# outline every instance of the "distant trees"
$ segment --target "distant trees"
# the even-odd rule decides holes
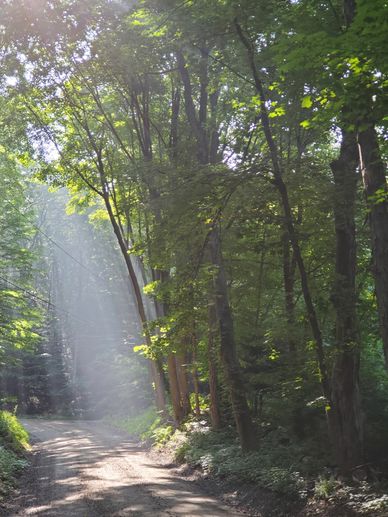
[[[24,179],[22,169],[28,162],[28,157],[18,149],[13,140],[18,133],[18,127],[5,132],[4,123],[8,119],[10,106],[1,98],[0,103],[0,115],[2,122],[0,153],[0,194],[2,201],[2,209],[0,215],[1,248],[0,253],[0,400],[2,405],[11,409],[19,402],[26,406],[33,403],[26,393],[25,384],[31,381],[32,355],[39,344],[44,314],[40,309],[36,299],[40,296],[34,291],[34,262],[37,251],[34,241],[33,213],[27,201],[27,189]]]

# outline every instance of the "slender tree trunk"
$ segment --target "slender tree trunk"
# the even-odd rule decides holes
[[[199,384],[199,378],[197,364],[197,342],[193,343],[193,352],[192,356],[193,368],[192,372],[194,389],[195,403],[195,414],[197,418],[201,417],[199,391],[200,393]]]
[[[200,387],[198,369],[198,342],[196,330],[195,319],[193,316],[192,322],[192,326],[190,338],[191,359],[192,363],[192,377],[194,389],[194,409],[196,417],[199,418],[201,414],[200,403]]]
[[[258,329],[261,315],[262,303],[263,283],[264,275],[264,271],[266,252],[266,241],[267,231],[265,225],[264,228],[263,233],[262,248],[260,254],[259,266],[257,286],[257,302],[255,314],[255,328]]]
[[[165,396],[165,380],[157,361],[149,360],[148,362],[148,366],[150,377],[153,380],[155,393],[155,403],[157,410],[161,413],[163,417],[167,417],[166,401]]]
[[[264,133],[270,153],[273,168],[274,182],[279,192],[283,209],[285,223],[300,276],[301,286],[311,330],[315,345],[318,365],[319,367],[322,392],[327,402],[328,411],[326,412],[328,423],[329,435],[334,443],[336,434],[341,425],[332,397],[331,386],[326,366],[322,335],[314,304],[312,298],[306,269],[300,248],[299,239],[295,227],[287,189],[286,185],[283,179],[283,173],[279,156],[279,152],[274,139],[266,105],[266,97],[263,85],[258,72],[255,61],[255,51],[251,42],[243,32],[236,20],[236,30],[243,44],[247,50],[247,55],[256,89],[261,101],[260,105],[261,119]],[[342,463],[342,454],[337,459],[338,463]],[[337,376],[339,383],[342,380]],[[345,378],[343,381],[345,387]]]
[[[218,227],[214,227],[209,238],[209,242],[212,259],[212,263],[217,267],[214,280],[216,300],[216,312],[220,327],[220,344],[221,358],[224,369],[231,398],[232,406],[237,428],[239,434],[241,445],[244,450],[251,450],[257,448],[257,441],[246,397],[244,384],[242,379],[241,370],[237,356],[234,338],[233,320],[229,303],[228,296],[226,278],[220,246],[220,239]]]
[[[216,310],[220,328],[220,344],[222,364],[225,371],[225,375],[230,394],[236,426],[239,436],[241,445],[244,450],[251,450],[257,447],[255,432],[247,401],[239,363],[237,356],[233,325],[233,319],[228,297],[228,291],[226,277],[222,257],[219,227],[215,226],[211,231],[209,237],[209,244],[211,261],[216,270],[214,281],[215,299]],[[207,83],[207,51],[202,51],[200,101],[199,109],[197,113],[193,97],[193,91],[189,74],[182,51],[177,51],[176,55],[178,67],[183,86],[186,116],[197,142],[197,153],[198,161],[203,165],[214,163],[217,157],[215,145],[213,145],[214,156],[210,156],[210,147],[209,142],[214,142],[214,134],[218,131],[213,127],[210,135],[206,128],[207,94],[204,87]],[[212,99],[212,110],[214,115],[215,108],[214,103],[217,99]],[[213,124],[216,123],[213,115]]]
[[[306,307],[311,330],[315,342],[318,364],[320,372],[321,383],[323,394],[326,398],[329,404],[331,403],[330,390],[330,386],[325,361],[322,336],[318,320],[309,285],[307,273],[301,252],[298,237],[294,226],[288,194],[286,186],[281,176],[276,178],[276,184],[280,194],[289,235],[299,272],[301,282],[302,292]],[[329,417],[330,420],[330,412]]]
[[[126,244],[115,217],[109,198],[109,192],[106,191],[106,185],[104,180],[102,177],[102,186],[104,194],[103,199],[116,237],[125,262],[135,296],[136,304],[139,317],[144,329],[147,345],[151,346],[151,341],[148,328],[147,330],[147,317],[139,284]],[[163,376],[155,361],[151,361],[151,365],[149,369],[154,384],[155,394],[155,401],[158,412],[159,410],[165,417],[167,413],[165,398],[165,389]]]
[[[388,367],[388,189],[385,175],[386,171],[381,156],[376,132],[373,126],[358,134],[358,143],[362,176],[369,212],[369,219],[371,234],[371,242],[373,262],[373,270],[380,327],[380,333],[382,338],[386,363]]]
[[[209,379],[210,409],[210,416],[213,429],[219,429],[221,426],[221,418],[219,405],[217,371],[217,362],[216,339],[217,332],[216,329],[217,322],[216,317],[216,312],[214,304],[209,304],[208,313],[208,357]]]
[[[316,347],[316,351],[321,381],[322,391],[328,402],[330,402],[330,386],[325,361],[322,336],[319,323],[310,290],[307,273],[300,248],[299,239],[295,227],[287,189],[286,185],[283,179],[283,173],[279,157],[279,153],[274,139],[266,105],[266,97],[263,84],[259,76],[255,61],[255,50],[251,42],[244,33],[237,20],[235,24],[238,35],[247,52],[248,61],[252,74],[256,90],[260,98],[260,113],[263,130],[270,154],[274,178],[274,183],[280,195],[284,216],[284,220],[299,272],[302,290],[310,326]],[[330,412],[328,416],[330,418]]]
[[[171,115],[170,136],[169,140],[170,156],[172,162],[175,162],[177,157],[178,137],[179,112],[180,110],[180,93],[179,89],[173,86],[172,90],[171,111]]]
[[[337,460],[343,471],[349,472],[351,468],[361,463],[363,459],[363,420],[361,406],[359,384],[359,371],[360,355],[357,331],[356,300],[356,237],[354,216],[357,187],[357,176],[356,171],[358,160],[356,139],[354,134],[343,132],[341,148],[339,158],[331,163],[335,184],[334,205],[334,210],[336,237],[336,274],[333,298],[336,311],[336,353],[331,381],[333,409],[336,417],[333,432],[333,440],[336,450]]]
[[[294,296],[295,274],[295,267],[296,265],[293,253],[290,249],[290,239],[287,231],[285,231],[282,238],[283,252],[283,274],[284,286],[285,308],[287,323],[287,341],[288,351],[291,353],[296,351],[295,341],[293,337],[293,332],[295,320],[295,307]]]

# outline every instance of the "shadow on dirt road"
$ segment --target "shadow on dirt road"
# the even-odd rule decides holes
[[[21,479],[20,488],[14,499],[0,514],[17,517],[35,515],[59,517],[130,516],[190,516],[223,517],[240,515],[214,498],[205,494],[194,483],[175,476],[169,469],[153,463],[146,453],[125,435],[110,428],[99,422],[82,422],[39,420],[27,420],[22,421],[35,443],[32,466]]]

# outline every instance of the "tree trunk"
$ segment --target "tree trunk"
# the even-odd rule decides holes
[[[119,226],[115,218],[104,178],[102,178],[101,182],[104,194],[103,199],[116,237],[125,262],[135,296],[137,311],[145,333],[147,345],[151,346],[151,341],[147,324],[147,319],[141,291],[131,259],[124,239]],[[154,384],[155,394],[155,402],[157,410],[161,412],[163,416],[167,415],[165,396],[165,389],[163,377],[157,365],[153,360],[149,370]],[[103,175],[102,170],[99,174]]]
[[[385,174],[385,167],[381,157],[376,130],[372,126],[358,134],[358,143],[362,175],[369,213],[369,219],[371,234],[371,242],[373,262],[373,270],[380,327],[380,331],[383,343],[386,364],[388,367],[388,196],[387,184]]]
[[[181,399],[179,386],[177,370],[176,358],[175,354],[170,352],[167,358],[167,362],[169,381],[171,401],[173,408],[175,422],[179,425],[183,419],[183,411],[181,403]]]
[[[187,359],[185,353],[179,353],[176,355],[177,375],[180,394],[180,401],[182,409],[183,419],[189,415],[191,411],[190,398],[190,394],[188,381],[187,374]]]
[[[209,379],[210,407],[210,414],[212,426],[213,429],[219,429],[221,425],[221,418],[219,406],[217,370],[216,333],[216,327],[217,323],[216,316],[216,312],[214,304],[209,304],[208,313],[209,318],[208,329],[208,357]]]
[[[149,373],[154,385],[155,397],[155,404],[158,411],[163,417],[167,417],[167,413],[165,395],[165,380],[157,361],[149,360],[148,363]]]
[[[339,158],[331,163],[335,184],[334,205],[334,211],[336,238],[336,274],[333,298],[333,302],[336,310],[336,352],[331,383],[333,408],[335,425],[332,431],[332,439],[335,447],[337,461],[343,471],[348,472],[355,466],[361,463],[363,459],[363,422],[359,386],[359,370],[360,356],[357,331],[356,300],[356,241],[354,216],[357,187],[357,179],[356,170],[358,161],[356,139],[354,134],[343,132],[340,154]]]
[[[290,239],[287,231],[285,231],[282,238],[283,250],[283,276],[284,284],[285,308],[287,323],[287,342],[288,352],[292,353],[296,350],[295,341],[293,338],[293,334],[295,318],[294,286],[295,284],[295,267],[296,265],[294,255],[290,249]]]
[[[192,357],[193,367],[192,372],[194,389],[195,403],[195,414],[198,419],[201,415],[200,407],[199,388],[199,378],[197,364],[197,342],[193,343],[193,352]]]
[[[237,356],[234,338],[233,320],[229,303],[228,296],[226,278],[222,257],[220,245],[220,236],[218,227],[214,227],[211,232],[209,239],[210,250],[212,258],[212,262],[217,268],[214,277],[214,283],[216,300],[215,303],[217,316],[220,327],[220,344],[221,358],[225,373],[227,383],[230,393],[233,411],[240,440],[243,450],[254,450],[257,446],[257,441],[245,393],[245,389]]]
[[[212,265],[216,268],[214,282],[216,310],[220,328],[220,339],[221,357],[227,384],[229,390],[237,429],[243,450],[251,450],[257,447],[255,432],[246,397],[244,385],[242,381],[241,371],[237,356],[234,334],[232,312],[229,304],[227,283],[222,258],[219,228],[215,225],[210,232],[208,243]],[[209,141],[214,142],[216,130],[214,116],[210,135],[206,128],[205,119],[206,121],[207,97],[202,86],[207,83],[207,62],[208,56],[206,51],[202,51],[201,76],[201,93],[199,101],[199,113],[197,113],[193,97],[193,91],[189,74],[182,51],[176,51],[178,69],[183,85],[186,116],[197,142],[197,159],[203,165],[214,163],[217,158],[215,146],[213,146],[214,156],[209,155]],[[212,109],[214,113],[216,99],[212,98]]]
[[[306,269],[300,247],[299,240],[295,227],[287,187],[283,179],[283,173],[279,156],[279,152],[274,139],[267,109],[266,98],[264,87],[259,75],[255,60],[255,50],[253,44],[244,33],[237,21],[235,21],[236,30],[239,37],[247,52],[248,61],[252,74],[256,90],[260,99],[260,115],[264,134],[270,154],[274,178],[274,183],[279,193],[283,210],[285,226],[288,233],[294,256],[298,269],[300,277],[302,292],[305,303],[308,318],[315,345],[323,395],[329,404],[331,401],[330,386],[325,361],[322,336],[320,327],[314,304],[312,298]],[[330,411],[327,416],[330,423],[331,418]]]

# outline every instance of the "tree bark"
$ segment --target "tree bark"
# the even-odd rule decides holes
[[[177,156],[178,136],[179,113],[180,109],[180,92],[178,88],[172,88],[171,113],[170,137],[169,140],[170,156],[172,162],[176,161]]]
[[[216,341],[216,327],[217,323],[216,316],[216,312],[214,304],[209,304],[208,313],[208,317],[209,321],[208,326],[208,357],[209,379],[210,409],[210,413],[212,428],[216,430],[221,427],[221,418],[219,405],[217,371],[216,360],[217,362]]]
[[[216,312],[220,327],[220,344],[221,358],[224,369],[228,387],[230,391],[232,406],[238,432],[243,450],[254,450],[257,446],[257,441],[246,397],[244,384],[242,378],[240,365],[238,361],[234,337],[233,320],[228,297],[226,278],[221,252],[219,231],[218,227],[214,227],[211,232],[209,239],[210,250],[212,259],[212,264],[216,266],[217,270],[214,276],[214,284],[216,300]]]
[[[200,404],[199,391],[200,393],[199,379],[197,363],[197,343],[196,340],[193,344],[193,348],[192,359],[193,365],[192,374],[194,389],[195,402],[195,406],[194,408],[196,417],[199,418],[201,415]]]
[[[382,160],[375,128],[372,126],[358,134],[358,144],[363,182],[369,213],[369,221],[371,233],[371,242],[373,262],[373,271],[380,327],[380,332],[383,344],[386,366],[388,366],[388,192],[384,164]]]
[[[184,416],[182,407],[177,370],[176,358],[175,354],[170,352],[168,355],[167,360],[168,371],[170,391],[171,401],[173,407],[174,417],[176,424],[181,424]]]
[[[295,274],[295,267],[296,265],[294,256],[290,249],[290,239],[287,231],[285,231],[282,238],[283,252],[283,274],[284,286],[285,308],[287,323],[287,341],[286,341],[289,353],[295,352],[296,348],[295,341],[293,338],[293,332],[295,320],[295,305],[294,296]]]
[[[388,367],[388,197],[388,188],[385,175],[386,171],[382,159],[374,122],[371,118],[372,109],[362,120],[356,121],[360,126],[367,125],[367,129],[359,130],[357,137],[361,170],[369,214],[369,220],[371,235],[371,242],[373,262],[373,270],[380,328],[380,332],[382,340],[386,367]],[[350,27],[356,15],[356,0],[343,0],[344,19],[346,27]],[[370,97],[370,93],[365,90],[362,94],[363,99]]]
[[[186,353],[179,352],[176,356],[177,370],[177,374],[180,396],[180,401],[183,415],[183,419],[187,417],[191,413],[190,397],[190,393],[188,381],[187,370],[187,360]]]
[[[336,310],[336,351],[331,382],[333,409],[335,426],[332,430],[332,437],[336,452],[336,457],[342,471],[349,473],[353,467],[362,463],[363,457],[363,421],[359,385],[359,371],[360,355],[357,330],[356,301],[356,237],[354,216],[357,187],[357,177],[356,170],[358,162],[356,138],[354,134],[343,132],[339,158],[333,161],[331,165],[335,183],[334,206],[334,213],[336,237],[336,273],[333,298],[333,302]]]

